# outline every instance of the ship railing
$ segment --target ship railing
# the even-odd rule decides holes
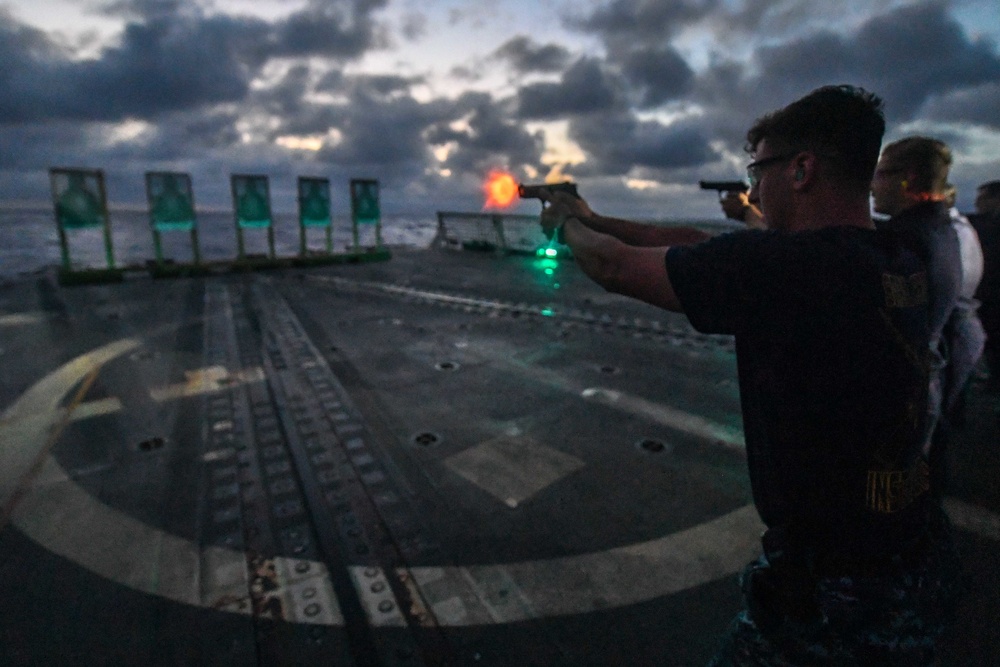
[[[550,243],[540,228],[538,215],[473,212],[439,211],[437,215],[438,221],[438,229],[433,245],[437,247],[460,250],[479,250],[492,251],[508,254],[537,254],[539,249],[548,247]],[[569,250],[563,246],[560,254],[564,254]]]

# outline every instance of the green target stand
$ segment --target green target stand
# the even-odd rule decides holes
[[[330,197],[330,184],[328,178],[306,177],[299,176],[297,184],[300,234],[300,258],[305,259],[310,253],[307,237],[307,233],[310,228],[321,228],[325,230],[325,257],[329,257],[332,253],[333,248],[332,233],[332,223]]]
[[[154,275],[176,274],[182,272],[182,265],[175,264],[172,260],[164,260],[161,233],[185,231],[190,234],[194,267],[198,269],[201,265],[201,259],[191,178],[188,174],[175,172],[147,172],[145,176],[150,222],[153,237],[155,256],[155,264]]]
[[[274,231],[271,208],[268,177],[264,175],[234,174],[231,178],[231,183],[238,250],[238,263],[247,264],[249,259],[245,252],[244,229],[266,229],[267,233],[269,253],[268,258],[272,264],[276,261],[275,252]]]
[[[61,265],[58,278],[61,284],[72,284],[121,281],[124,273],[115,267],[114,254],[103,171],[94,169],[52,168],[50,172],[50,182],[55,215],[61,250]],[[102,228],[107,268],[88,267],[74,269],[70,254],[69,233],[93,228]]]
[[[379,199],[379,181],[372,179],[351,179],[350,186],[352,221],[353,250],[356,254],[361,251],[359,240],[359,225],[374,225],[375,231],[375,247],[369,250],[378,251],[382,250],[381,227],[381,217]]]

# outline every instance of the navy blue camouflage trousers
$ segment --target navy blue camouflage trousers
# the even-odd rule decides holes
[[[880,576],[850,576],[820,577],[816,579],[814,597],[817,614],[804,620],[766,618],[748,585],[756,570],[771,567],[764,556],[748,565],[741,578],[747,608],[734,619],[718,653],[710,663],[710,667],[747,666],[777,667],[838,665],[930,666],[935,664],[935,645],[954,615],[962,587],[961,566],[948,529],[947,535],[938,535],[924,557],[917,564]]]

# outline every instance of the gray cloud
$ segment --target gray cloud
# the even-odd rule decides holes
[[[718,155],[710,148],[708,138],[701,127],[691,123],[678,123],[667,125],[654,121],[639,121],[630,112],[594,115],[573,120],[570,126],[570,135],[591,157],[583,168],[586,173],[624,175],[636,167],[657,170],[668,170],[702,165],[715,160]]]
[[[518,115],[524,119],[553,119],[608,110],[616,104],[616,86],[609,76],[605,74],[597,60],[589,58],[581,58],[565,72],[558,83],[536,83],[522,87],[518,92]]]
[[[249,84],[248,68],[258,67],[262,59],[250,57],[256,42],[266,33],[262,23],[219,16],[197,21],[175,18],[128,24],[117,46],[106,48],[98,60],[75,60],[59,52],[49,42],[26,50],[22,44],[28,37],[38,43],[43,37],[0,17],[0,54],[6,55],[4,73],[0,79],[0,123],[52,119],[109,120],[129,117],[148,118],[162,112],[205,104],[238,100],[246,94]]]
[[[820,85],[848,82],[864,86],[886,99],[887,116],[891,121],[912,119],[925,102],[950,91],[1000,80],[1000,60],[992,43],[971,39],[940,4],[929,3],[908,6],[874,17],[846,36],[823,30],[782,44],[759,48],[754,55],[756,74],[740,78],[736,87],[715,86],[704,80],[702,90],[712,90],[718,96],[708,99],[712,103],[725,102],[725,106],[734,110],[748,107],[766,110],[779,101],[789,101]],[[732,83],[733,64],[726,64],[726,73]]]
[[[646,107],[655,107],[679,97],[690,90],[694,77],[694,72],[680,54],[672,47],[635,50],[624,57],[622,64],[623,74],[633,87],[642,91],[641,106]]]
[[[624,44],[631,46],[637,44],[662,44],[689,24],[707,16],[721,7],[721,0],[679,0],[668,2],[660,0],[614,0],[598,7],[589,15],[579,19],[571,17],[566,20],[568,24],[581,30],[600,35],[611,48]]]
[[[402,19],[400,27],[401,34],[408,40],[414,41],[424,36],[427,32],[427,28],[428,20],[426,15],[418,12],[412,12],[406,14]]]
[[[387,5],[389,0],[356,0],[350,1],[310,0],[309,6],[274,25],[270,41],[269,56],[291,56],[322,55],[339,58],[353,58],[359,56],[369,49],[387,46],[387,37],[383,28],[373,20],[371,13]]]
[[[318,55],[347,60],[384,45],[384,37],[370,14],[385,5],[386,0],[357,0],[353,2],[328,3],[314,0],[305,8],[272,25],[253,17],[237,17],[221,14],[207,16],[180,1],[132,0],[108,5],[104,9],[142,17],[127,23],[116,45],[106,47],[95,60],[76,60],[41,32],[16,23],[12,18],[0,14],[0,56],[5,64],[0,80],[0,123],[47,119],[116,120],[130,117],[150,119],[167,112],[241,100],[247,96],[251,81],[271,58]]]
[[[986,84],[955,90],[930,99],[926,104],[924,110],[926,116],[935,120],[965,122],[986,126],[1000,131],[1000,81],[994,81]]]
[[[541,45],[524,36],[518,36],[509,40],[499,47],[493,54],[496,58],[507,61],[517,73],[542,72],[559,72],[570,62],[570,52],[562,45],[550,44]]]
[[[500,105],[489,95],[481,93],[466,93],[458,99],[448,114],[449,118],[431,128],[427,135],[427,141],[438,146],[454,141],[455,148],[442,166],[459,173],[485,174],[486,170],[492,167],[502,166],[513,168],[525,165],[537,166],[540,162],[542,146],[539,138],[529,133]],[[466,121],[467,129],[454,129],[447,124],[450,118],[460,118]]]
[[[171,16],[181,13],[188,13],[201,14],[200,8],[191,0],[106,0],[97,4],[96,10],[100,13],[111,16],[119,16],[134,20],[138,20]]]
[[[911,118],[928,97],[957,88],[1000,80],[1000,62],[993,44],[983,40],[970,40],[956,21],[949,16],[942,5],[935,3],[903,8],[873,19],[862,27],[848,46],[861,56],[861,75],[869,76],[874,89],[882,92],[891,105],[890,113],[905,118]]]
[[[316,156],[320,162],[354,166],[380,173],[420,173],[429,159],[429,147],[422,134],[428,126],[439,120],[442,112],[435,104],[422,104],[409,96],[389,97],[375,93],[369,87],[358,86],[353,92],[349,103],[335,107],[328,113],[334,129],[339,130],[342,138],[339,143],[323,148]]]

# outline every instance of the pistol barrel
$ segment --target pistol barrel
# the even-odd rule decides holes
[[[565,192],[575,197],[579,198],[576,183],[567,181],[567,182],[548,184],[518,184],[518,193],[521,198],[528,199],[540,199],[545,194],[550,194],[556,192]]]

